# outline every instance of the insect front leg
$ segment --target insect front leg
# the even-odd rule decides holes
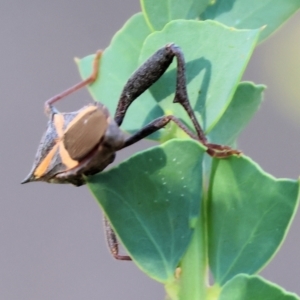
[[[125,142],[121,149],[129,146],[139,141],[167,125],[171,121],[172,121],[194,140],[199,140],[197,136],[186,127],[184,123],[174,116],[170,115],[168,116],[164,116],[156,119],[147,125],[125,140]],[[225,158],[231,155],[235,154],[239,155],[241,151],[235,150],[225,145],[221,145],[208,143],[205,145],[207,148],[207,152],[210,156],[221,158]]]
[[[115,233],[106,217],[104,217],[104,225],[107,243],[110,251],[113,257],[118,260],[124,260],[131,261],[131,258],[128,256],[119,255],[119,244]]]
[[[126,139],[124,144],[121,149],[122,149],[131,145],[139,141],[153,133],[164,127],[171,121],[173,122],[179,127],[188,135],[193,139],[198,140],[198,137],[186,127],[184,123],[179,120],[179,119],[172,115],[167,115],[169,116],[163,116],[158,118],[154,120],[138,131],[131,136]]]

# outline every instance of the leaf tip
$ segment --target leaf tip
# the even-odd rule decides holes
[[[265,25],[261,27],[260,26],[260,31],[263,31],[267,26],[267,24]]]
[[[80,58],[76,57],[74,57],[74,61],[78,66],[80,62]]]

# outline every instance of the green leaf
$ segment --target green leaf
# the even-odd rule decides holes
[[[137,154],[109,171],[88,178],[88,185],[94,195],[99,202],[120,239],[132,258],[142,270],[154,279],[165,283],[172,280],[175,270],[189,243],[198,217],[200,213],[200,204],[202,188],[202,161],[204,150],[199,143],[191,140],[172,140],[162,145]]]
[[[108,48],[103,53],[101,60],[99,77],[97,81],[88,87],[89,90],[96,101],[101,101],[109,110],[112,114],[115,112],[122,89],[132,73],[138,68],[138,60],[143,42],[150,32],[142,14],[138,13],[129,19],[120,31],[117,32]],[[149,113],[157,104],[151,98],[147,101],[133,103],[125,117],[123,128],[132,131],[132,123],[134,129],[139,128],[143,125],[146,117]],[[78,61],[78,66],[82,77],[87,78],[92,72],[92,63],[95,55],[90,55]]]
[[[145,42],[141,53],[140,62],[144,61],[158,49],[163,46],[171,42],[180,46],[185,56],[188,87],[188,92],[191,104],[203,126],[205,130],[209,131],[215,124],[223,114],[229,104],[238,84],[258,38],[259,30],[238,30],[224,26],[214,21],[204,21],[179,20],[170,22],[162,31],[154,33],[148,36]],[[159,105],[166,113],[171,113],[180,118],[191,127],[191,123],[187,115],[179,105],[171,103],[174,97],[176,77],[176,65],[174,61],[168,72],[164,75],[151,87],[149,92],[146,93],[147,97],[150,92]],[[153,114],[153,118],[158,116]]]
[[[204,11],[208,4],[210,0],[162,0],[158,1],[148,0],[141,0],[141,6],[149,28],[153,31],[157,30],[161,30],[166,24],[173,20],[180,19],[195,19]]]
[[[286,292],[285,290],[278,286],[266,280],[259,276],[251,276],[242,274],[235,277],[231,280],[224,286],[218,299],[219,300],[282,300],[299,300],[299,297],[295,294]]]
[[[108,107],[111,112],[115,111],[121,91],[132,73],[147,59],[161,47],[170,42],[174,42],[181,46],[185,55],[187,63],[188,92],[193,106],[199,119],[202,119],[204,127],[209,130],[219,119],[228,105],[245,68],[255,44],[259,31],[233,30],[217,23],[210,21],[205,22],[193,21],[173,21],[166,26],[163,31],[149,35],[149,30],[142,15],[138,14],[129,20],[113,39],[111,45],[104,51],[101,62],[99,79],[89,87],[94,99],[100,101]],[[179,105],[172,103],[175,89],[175,63],[169,70],[150,90],[143,93],[131,106],[126,115],[122,128],[129,132],[134,132],[152,120],[166,113],[178,116],[186,123],[191,126],[191,122]],[[78,62],[81,74],[85,79],[91,72],[93,56],[88,56]],[[163,140],[167,132],[159,134],[152,138]],[[141,50],[140,60],[137,60]]]
[[[277,179],[266,173],[256,164],[247,157],[243,156],[214,161],[209,190],[208,225],[209,247],[209,259],[212,272],[217,283],[222,285],[239,273],[253,274],[262,269],[276,252],[283,241],[291,222],[298,204],[299,192],[299,182],[286,179]]]
[[[286,21],[286,20],[300,8],[300,0],[251,0],[253,1],[245,0],[217,0],[214,5],[209,6],[205,12],[201,16],[202,19],[212,19],[233,27],[243,29],[255,29],[267,25],[267,26],[260,35],[260,41],[264,40]]]
[[[225,112],[221,118],[209,134],[209,140],[213,143],[221,144],[226,145],[234,145],[236,140],[238,136],[241,132],[246,126],[253,116],[258,109],[262,101],[263,97],[263,92],[265,88],[263,85],[255,85],[252,83],[247,82],[243,82],[239,84],[234,96]]]

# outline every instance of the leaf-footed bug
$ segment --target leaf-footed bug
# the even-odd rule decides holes
[[[51,183],[70,183],[77,186],[85,184],[85,177],[100,172],[113,162],[117,151],[129,146],[150,135],[163,127],[171,121],[175,123],[192,138],[200,142],[207,147],[207,153],[215,157],[223,158],[235,154],[239,156],[240,152],[227,146],[208,143],[207,139],[190,105],[186,89],[185,66],[184,56],[179,47],[174,44],[168,44],[157,51],[141,66],[134,72],[125,85],[121,94],[114,117],[113,119],[104,105],[98,102],[85,106],[76,112],[62,113],[58,112],[52,104],[85,86],[93,83],[97,78],[102,51],[97,51],[93,64],[93,71],[90,77],[45,102],[45,110],[49,118],[48,127],[40,143],[32,169],[28,176],[21,182],[43,181]],[[196,130],[196,135],[178,119],[172,115],[159,117],[142,128],[131,136],[126,137],[120,128],[128,108],[132,102],[158,80],[168,68],[175,56],[177,60],[177,79],[175,96],[173,102],[181,104],[190,118]],[[116,259],[125,260],[130,260],[129,256],[118,255],[118,243],[115,234],[108,221],[104,219],[108,243],[111,253]]]

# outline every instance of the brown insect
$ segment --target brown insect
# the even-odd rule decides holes
[[[63,113],[58,112],[53,105],[54,103],[96,80],[98,75],[99,63],[102,51],[97,51],[93,64],[93,72],[90,77],[45,102],[45,110],[49,118],[48,127],[39,145],[34,163],[31,171],[22,183],[37,181],[43,181],[51,183],[70,183],[77,186],[85,184],[85,177],[100,172],[113,162],[117,151],[129,146],[148,136],[163,127],[171,121],[175,122],[178,126],[192,138],[200,142],[207,147],[207,152],[212,156],[223,158],[240,152],[227,146],[208,143],[204,133],[200,126],[190,105],[186,89],[185,68],[184,56],[179,47],[173,44],[168,44],[155,53],[141,66],[134,72],[127,82],[121,94],[114,118],[112,118],[104,105],[96,102],[86,106],[75,112]],[[196,134],[189,129],[178,119],[174,115],[163,116],[154,120],[128,138],[120,128],[128,108],[132,102],[162,76],[171,63],[175,56],[177,60],[177,80],[175,96],[173,102],[181,104],[191,119],[196,130]],[[105,218],[105,225],[109,247],[113,256],[117,259],[130,261],[130,257],[118,255],[118,244],[115,234]]]

